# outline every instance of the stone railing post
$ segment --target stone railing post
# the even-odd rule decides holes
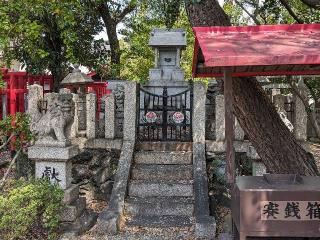
[[[105,102],[105,138],[108,139],[114,139],[116,135],[116,129],[115,124],[116,126],[115,117],[115,96],[112,94],[108,95],[106,95]]]
[[[204,84],[200,82],[195,82],[193,89],[193,111],[192,115],[193,123],[192,121],[193,135],[193,171],[194,185],[195,207],[194,213],[195,219],[195,230],[197,237],[206,237],[212,240],[215,236],[216,224],[214,217],[210,215],[209,206],[208,185],[208,181],[206,169],[205,144],[205,112],[206,90]]]
[[[71,126],[70,134],[70,138],[76,138],[78,136],[79,128],[79,95],[77,94],[73,94],[74,110],[74,117],[73,122]]]
[[[131,82],[128,81],[125,85],[125,89],[124,110],[124,122],[123,139],[124,141],[128,140],[131,141],[135,141],[137,124],[136,126],[137,119],[136,121],[137,105],[137,86],[136,82],[131,81]]]
[[[217,95],[215,100],[216,104],[216,141],[225,141],[225,110],[224,95]],[[240,141],[244,140],[244,136],[245,134],[240,125],[237,119],[235,119],[235,140],[239,140]]]
[[[216,106],[215,105],[216,111],[216,122],[215,120],[216,125],[215,129],[216,133],[216,141],[224,141],[225,139],[225,111],[224,96],[222,95],[217,95],[216,98],[215,102]]]
[[[307,125],[308,119],[306,110],[304,105],[301,99],[296,95],[294,95],[294,100],[293,98],[294,104],[294,132],[295,138],[299,141],[306,141],[307,139]],[[300,93],[303,94],[305,93]]]
[[[121,219],[123,214],[124,208],[124,203],[126,195],[128,190],[128,186],[130,175],[130,171],[134,153],[135,142],[136,136],[136,130],[137,102],[137,84],[134,82],[126,82],[125,85],[124,108],[124,119],[123,142],[121,153],[115,178],[111,196],[108,206],[108,208],[101,212],[94,230],[97,235],[104,235],[107,233],[111,234],[115,234],[119,231]]]
[[[284,100],[284,96],[280,94],[276,95],[274,95],[273,98],[273,102],[278,112],[281,111],[285,111]]]
[[[32,117],[30,118],[35,118],[30,120],[33,121],[40,118],[41,114],[39,111],[38,107],[38,103],[43,100],[43,87],[39,85],[35,84],[30,86],[29,85],[28,104],[28,114]]]
[[[96,95],[92,93],[90,93],[86,95],[86,126],[87,124],[86,130],[86,134],[88,139],[91,139],[96,138]]]

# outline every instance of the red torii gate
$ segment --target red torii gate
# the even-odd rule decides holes
[[[234,167],[235,155],[233,143],[234,139],[233,90],[232,92],[233,77],[267,76],[284,75],[320,75],[320,24],[297,24],[293,25],[274,25],[231,27],[194,27],[195,38],[194,54],[192,71],[194,77],[224,77],[224,83],[225,107],[226,155],[227,167],[226,171],[228,182],[235,186],[235,174]],[[318,225],[314,222],[310,223],[302,222],[298,224],[292,225],[294,229],[287,229],[283,224],[275,223],[269,225],[265,222],[258,226],[265,231],[277,231],[270,234],[280,234],[276,232],[282,229],[282,234],[302,234],[305,230],[310,237],[319,236],[319,232]],[[244,217],[246,213],[240,216],[240,211],[233,208],[233,217],[239,230],[239,218]],[[248,233],[250,224],[246,222],[247,225],[241,228],[240,239],[245,239]],[[282,235],[263,235],[263,232],[259,232],[260,236],[284,236]],[[316,194],[319,189],[313,188]],[[252,219],[252,221],[260,221],[260,219]],[[320,181],[314,179],[314,183]]]
[[[0,119],[2,119],[4,114],[8,114],[13,115],[17,112],[25,112],[26,105],[26,101],[25,97],[27,93],[27,85],[38,84],[44,87],[44,93],[51,92],[53,88],[53,77],[50,75],[32,75],[25,72],[12,72],[7,69],[0,69],[1,71],[3,80],[6,84],[5,88],[0,90]]]
[[[29,73],[25,72],[9,71],[9,69],[2,68],[1,70],[2,78],[6,85],[3,89],[0,89],[0,119],[3,119],[4,115],[14,115],[18,112],[25,112],[26,107],[26,95],[28,91],[28,85],[36,84],[43,85],[44,93],[48,93],[53,91],[53,75],[33,75]],[[105,82],[95,82],[88,84],[86,84],[85,89],[86,92],[92,92],[96,94],[97,98],[97,117],[101,109],[101,100],[103,95],[109,94],[113,91],[107,88],[109,83]],[[91,76],[97,73],[94,73],[87,74]]]

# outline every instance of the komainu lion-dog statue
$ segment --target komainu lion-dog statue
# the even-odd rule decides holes
[[[59,146],[64,147],[70,144],[69,140],[66,136],[66,128],[71,125],[74,117],[74,104],[71,93],[50,93],[46,94],[43,100],[29,99],[29,102],[33,104],[33,106],[29,106],[30,111],[29,112],[31,119],[31,124],[30,128],[37,138],[36,145],[55,146]]]

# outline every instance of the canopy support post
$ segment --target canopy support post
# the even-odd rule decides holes
[[[224,87],[225,109],[225,133],[226,155],[226,172],[227,182],[231,184],[235,183],[235,169],[234,165],[235,161],[235,156],[234,141],[235,135],[234,128],[235,118],[233,112],[233,91],[232,86],[233,88],[232,69],[229,67],[225,67],[223,73],[224,71]]]

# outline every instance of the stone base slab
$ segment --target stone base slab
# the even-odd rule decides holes
[[[60,147],[62,148],[70,146],[71,144],[70,140],[63,141],[59,141],[49,138],[44,138],[42,139],[41,139],[37,141],[36,141],[35,145],[37,146],[46,147]]]
[[[215,217],[208,216],[204,218],[199,222],[196,222],[195,227],[195,233],[197,237],[201,238],[210,239],[211,240],[215,239],[216,227],[216,222],[214,218]]]
[[[74,203],[70,205],[67,205],[63,210],[61,214],[60,219],[63,222],[72,222],[76,220],[79,216],[81,216],[86,207],[86,198],[82,197],[79,197]]]
[[[206,143],[206,151],[215,152],[225,152],[226,150],[226,146],[224,141],[217,141],[207,140]],[[234,143],[235,151],[237,152],[241,152],[245,153],[248,152],[248,149],[250,145],[250,142],[248,141],[235,141]]]
[[[64,240],[79,239],[77,236],[84,233],[88,231],[93,227],[96,222],[98,215],[98,214],[94,212],[89,210],[85,210],[80,217],[73,222],[63,222],[60,227],[60,230],[65,233],[64,234],[60,240]]]
[[[122,146],[122,140],[120,139],[113,139],[115,140],[109,139],[101,139],[95,138],[97,139],[89,139],[86,143],[86,148],[95,149],[114,149],[121,150]]]
[[[66,205],[73,203],[78,197],[79,195],[79,186],[74,184],[72,185],[64,191],[64,196],[62,200],[62,203]]]
[[[28,158],[30,159],[44,161],[44,160],[48,160],[65,161],[72,158],[78,154],[79,150],[78,146],[61,147],[57,147],[39,146],[35,145],[33,146],[28,148]]]

